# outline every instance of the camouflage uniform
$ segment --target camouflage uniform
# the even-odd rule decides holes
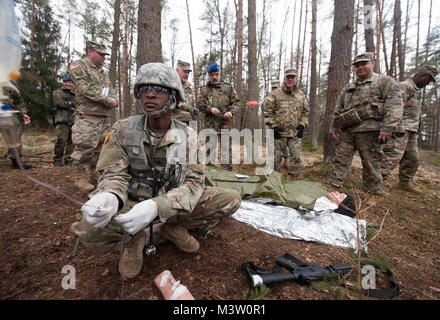
[[[74,115],[74,124],[72,128],[72,140],[75,147],[72,156],[75,165],[88,163],[91,170],[94,170],[99,155],[107,134],[111,126],[111,121],[110,117],[112,109],[111,104],[111,98],[116,99],[115,92],[111,85],[109,77],[105,75],[104,71],[93,64],[88,57],[86,57],[70,64],[69,70],[68,74],[74,85],[75,89],[77,106]],[[97,50],[103,50],[101,46],[90,41],[91,47]]]
[[[155,146],[154,157],[155,168],[158,172],[159,190],[158,195],[153,198],[151,182],[147,182],[152,173],[149,161],[151,154],[150,143],[147,135],[148,129],[147,115],[139,115],[121,120],[114,124],[108,140],[104,145],[98,162],[97,168],[101,174],[97,189],[89,195],[90,197],[101,192],[111,192],[118,196],[121,202],[122,212],[127,212],[138,202],[152,198],[156,202],[160,221],[172,224],[179,224],[190,230],[205,233],[222,220],[233,214],[239,207],[241,200],[240,194],[233,190],[205,186],[205,168],[203,164],[169,165],[166,154],[168,149],[181,142],[178,136],[172,134],[173,130],[183,130],[187,136],[194,130],[176,120],[172,120],[170,129],[166,133],[151,131],[151,144]],[[92,229],[85,235],[81,237],[82,243],[89,247],[101,250],[112,249],[122,238],[123,231],[116,222],[112,221],[108,226],[102,229]],[[187,160],[196,141],[188,138],[186,145],[186,152]],[[145,167],[140,170],[139,163],[140,159],[144,159]]]
[[[225,119],[213,115],[209,110],[213,107],[218,108],[222,114],[229,112],[233,114],[237,111],[239,101],[235,91],[231,84],[222,81],[217,85],[213,85],[209,80],[208,83],[200,88],[200,92],[197,101],[197,106],[200,110],[200,114],[202,117],[204,128],[210,128],[220,132],[221,129],[232,129],[232,119]]]
[[[55,131],[57,136],[57,140],[54,147],[54,154],[53,161],[61,161],[64,155],[64,160],[67,164],[72,162],[71,154],[72,154],[74,146],[73,146],[71,134],[72,134],[73,116],[75,108],[75,94],[71,91],[63,88],[53,91],[53,99],[56,110],[54,118]]]
[[[175,119],[183,122],[187,124],[190,122],[188,121],[196,120],[196,117],[189,112],[195,107],[194,104],[194,99],[193,92],[191,86],[187,81],[186,83],[182,83],[185,93],[186,98],[186,102],[180,103],[176,109],[174,110],[173,117]]]
[[[363,171],[363,190],[375,193],[381,193],[381,163],[383,159],[382,145],[378,143],[377,136],[380,131],[391,133],[396,131],[402,119],[403,106],[401,93],[398,83],[390,77],[384,75],[373,73],[369,78],[363,81],[357,80],[343,88],[335,106],[330,132],[340,132],[339,140],[336,146],[335,156],[332,165],[330,184],[336,187],[342,186],[356,150],[358,151],[362,161]]]
[[[235,91],[231,84],[224,82],[221,80],[219,84],[215,85],[208,81],[208,83],[200,88],[200,92],[197,101],[197,106],[200,111],[198,121],[200,124],[200,129],[206,128],[207,129],[214,129],[218,135],[218,148],[220,149],[219,153],[221,156],[220,161],[223,159],[228,159],[228,164],[222,164],[223,167],[229,170],[232,169],[232,145],[230,140],[229,143],[229,148],[222,148],[221,143],[221,129],[226,129],[231,130],[233,118],[227,119],[221,116],[228,112],[234,114],[237,110],[239,101]],[[218,108],[222,115],[215,116],[209,111],[213,107]],[[225,154],[229,151],[229,157]]]
[[[97,189],[89,195],[90,197],[107,192],[113,193],[119,200],[121,213],[127,213],[136,203],[151,199],[156,203],[159,220],[163,223],[161,231],[167,230],[168,237],[174,229],[173,239],[178,247],[179,240],[183,242],[193,237],[176,232],[189,229],[205,234],[215,225],[235,212],[240,205],[241,197],[237,191],[205,186],[205,166],[194,159],[194,151],[199,147],[194,130],[178,120],[171,119],[170,127],[164,131],[148,129],[148,116],[156,116],[157,111],[163,118],[175,106],[166,104],[160,109],[118,121],[113,126],[98,161],[97,168],[101,174]],[[120,262],[120,273],[131,277],[139,274],[142,261],[142,252],[137,250],[126,254],[135,243],[142,241],[142,231],[137,232],[133,237],[129,236],[116,221],[111,221],[105,228],[99,229],[85,227],[80,238],[81,242],[88,247],[103,251],[114,248],[121,240],[126,244]],[[141,99],[141,88],[145,86],[159,86],[172,89],[169,100],[184,102],[184,91],[178,76],[168,66],[158,63],[148,63],[138,70],[134,91],[136,98]],[[166,153],[179,148],[180,156],[174,163]],[[198,242],[194,239],[195,243],[190,252],[198,251]],[[130,257],[135,257],[135,268]]]
[[[8,87],[9,88],[5,88],[5,94],[9,97],[9,101],[5,104],[9,104],[15,110],[20,111],[13,118],[14,123],[15,123],[20,142],[21,145],[21,138],[23,131],[23,115],[27,114],[27,110],[24,103],[22,97],[19,92],[13,89]],[[14,149],[8,149],[8,156],[13,162],[16,158],[16,154],[14,150],[17,150],[19,157],[21,157],[22,151],[22,146]],[[14,86],[18,88],[16,82],[11,81]]]
[[[308,125],[308,119],[309,107],[304,93],[295,85],[292,91],[288,90],[283,82],[283,86],[275,90],[270,93],[264,105],[264,113],[265,123],[271,128],[279,127],[284,130],[281,134],[281,139],[274,139],[274,170],[281,172],[281,159],[290,157],[286,164],[288,174],[299,177],[301,161],[300,157],[301,153],[302,139],[297,137],[297,126],[302,125],[305,129]]]

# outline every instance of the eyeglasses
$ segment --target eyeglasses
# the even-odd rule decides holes
[[[142,93],[149,94],[151,90],[153,93],[154,94],[165,93],[169,94],[169,89],[161,86],[155,85],[147,85],[140,88],[140,95],[144,94]]]

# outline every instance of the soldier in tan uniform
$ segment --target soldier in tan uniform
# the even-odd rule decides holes
[[[373,72],[375,61],[373,53],[364,53],[356,57],[353,64],[357,79],[354,83],[349,84],[343,88],[335,106],[330,132],[332,139],[337,141],[335,155],[332,165],[332,170],[329,185],[338,188],[342,186],[356,150],[358,151],[362,161],[363,173],[363,191],[380,195],[382,182],[381,171],[381,165],[383,158],[382,144],[388,141],[391,137],[393,132],[397,131],[399,124],[402,120],[403,105],[401,92],[398,83],[390,77]]]
[[[191,121],[197,120],[197,115],[199,114],[199,110],[195,107],[194,102],[194,98],[192,89],[190,84],[188,81],[189,76],[192,71],[189,63],[179,60],[178,59],[177,64],[176,71],[180,78],[184,89],[186,98],[186,102],[184,102],[178,105],[173,114],[174,118],[183,122],[187,124]]]
[[[301,153],[302,139],[304,130],[308,125],[308,116],[309,110],[308,103],[304,94],[297,85],[297,71],[291,68],[287,68],[284,73],[283,86],[270,93],[264,104],[264,116],[266,125],[274,131],[275,144],[274,149],[274,169],[281,173],[281,163],[283,157],[285,159],[288,177],[295,178],[300,175]]]
[[[104,144],[97,167],[101,174],[97,189],[89,195],[91,199],[82,207],[83,220],[73,224],[71,230],[77,234],[84,245],[102,251],[120,247],[120,241],[123,241],[123,253],[119,263],[120,274],[125,278],[132,278],[138,275],[142,268],[143,260],[143,251],[146,241],[146,234],[143,230],[157,217],[161,223],[160,230],[161,237],[174,243],[180,250],[190,253],[198,252],[200,245],[198,240],[190,234],[188,229],[204,236],[217,224],[234,213],[239,207],[241,200],[240,194],[233,190],[205,186],[205,166],[191,157],[197,144],[195,131],[181,122],[172,118],[172,113],[177,104],[185,101],[185,94],[180,80],[175,70],[161,63],[150,63],[142,66],[138,71],[134,88],[135,97],[140,100],[145,113],[118,121],[112,128],[108,141]],[[174,158],[176,148],[183,150],[182,157]],[[119,210],[120,214],[111,221]]]
[[[72,164],[72,160],[71,155],[73,152],[74,147],[72,141],[71,134],[73,122],[73,113],[74,113],[76,104],[75,99],[75,95],[73,91],[73,83],[69,77],[63,77],[63,88],[58,89],[53,92],[53,97],[55,112],[53,122],[55,126],[55,130],[57,137],[54,147],[54,153],[53,162],[55,166],[61,166],[63,165],[62,161],[64,156],[64,163],[68,165]]]
[[[10,81],[9,86],[4,89],[5,93],[10,100],[5,104],[11,106],[12,109],[19,111],[13,118],[14,123],[15,123],[20,142],[21,144],[21,138],[23,131],[23,125],[30,125],[31,119],[27,114],[27,110],[21,95],[18,89],[17,81]],[[21,161],[22,150],[21,146],[14,149],[8,149],[8,155],[11,160],[13,169],[20,169],[19,165],[17,161],[17,155]],[[25,170],[32,168],[32,164],[23,163],[22,161],[22,165]]]
[[[404,106],[403,113],[403,117],[401,130],[394,135],[386,144],[383,149],[385,158],[382,164],[382,175],[385,180],[399,162],[399,181],[398,188],[412,192],[419,193],[420,191],[412,187],[410,183],[414,178],[419,166],[418,139],[418,134],[420,125],[421,111],[421,106],[419,100],[419,90],[423,88],[432,82],[436,82],[435,78],[438,72],[434,67],[427,66],[416,72],[412,78],[405,81],[400,82]]]
[[[69,67],[69,76],[73,82],[76,94],[77,107],[74,116],[74,124],[72,128],[72,139],[74,146],[74,151],[72,157],[75,166],[86,169],[88,173],[87,177],[82,177],[76,181],[75,185],[83,191],[91,192],[95,187],[96,183],[96,177],[95,173],[96,165],[102,146],[110,129],[111,123],[110,117],[112,109],[118,107],[118,102],[108,76],[104,73],[103,66],[107,53],[105,45],[99,44],[92,41],[87,41],[86,46],[87,57],[71,63]]]

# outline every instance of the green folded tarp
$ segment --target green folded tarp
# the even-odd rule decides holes
[[[293,208],[298,208],[301,206],[308,209],[312,209],[316,199],[323,196],[327,196],[328,192],[325,186],[318,182],[298,181],[287,181],[281,173],[274,171],[269,175],[263,176],[251,176],[242,178],[238,178],[234,172],[213,168],[215,167],[206,167],[206,185],[237,190],[245,201],[254,198],[267,198],[272,199],[281,204]]]

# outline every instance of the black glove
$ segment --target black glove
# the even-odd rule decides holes
[[[279,127],[275,127],[273,128],[274,132],[274,138],[278,140],[282,138],[281,137],[280,132],[284,132],[284,129],[283,129]]]
[[[191,115],[197,116],[199,113],[200,112],[198,108],[194,107],[189,107],[188,110],[189,111]]]
[[[297,132],[298,130],[297,136],[298,138],[302,138],[303,136],[305,127],[302,125],[298,125],[296,128]]]

